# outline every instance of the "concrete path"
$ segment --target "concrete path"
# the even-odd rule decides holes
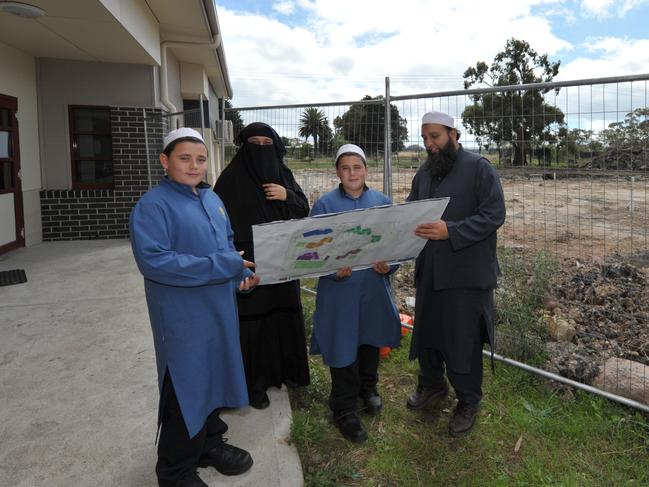
[[[0,287],[0,485],[16,487],[126,486],[144,487],[157,485],[154,470],[157,452],[154,445],[158,396],[153,345],[144,296],[142,278],[136,267],[127,241],[106,240],[96,241],[53,242],[16,250],[0,256],[0,270],[25,269],[28,283]],[[225,413],[222,418],[229,424],[229,442],[250,451],[255,463],[250,471],[238,477],[226,477],[211,469],[198,469],[202,479],[211,486],[275,486],[290,487],[303,485],[302,471],[297,452],[288,442],[291,419],[290,404],[285,390],[270,389],[271,407],[261,412],[250,407]]]

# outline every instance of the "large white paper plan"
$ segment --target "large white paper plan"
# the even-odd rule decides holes
[[[253,226],[254,251],[256,267],[255,272],[261,277],[261,284],[269,284],[307,277],[316,277],[332,273],[343,267],[351,267],[355,270],[371,267],[375,262],[384,261],[390,263],[396,263],[414,259],[424,247],[426,240],[413,234],[418,223],[439,221],[450,198],[437,198],[316,216],[300,219],[267,223]]]

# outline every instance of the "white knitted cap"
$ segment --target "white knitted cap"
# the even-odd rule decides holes
[[[360,156],[364,163],[367,164],[366,159],[364,152],[361,148],[354,144],[344,144],[338,149],[335,160],[335,164],[337,164],[338,160],[342,155],[349,154],[355,154]]]
[[[454,122],[454,118],[442,112],[431,111],[424,114],[422,118],[422,125],[429,124],[440,124],[450,128],[455,128]]]
[[[170,131],[167,135],[163,140],[163,145],[162,152],[174,141],[178,139],[186,137],[190,137],[195,138],[199,140],[205,145],[204,139],[201,134],[197,131],[191,128],[187,127],[183,127]]]

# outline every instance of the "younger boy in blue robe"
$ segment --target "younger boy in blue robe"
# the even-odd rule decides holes
[[[311,348],[311,354],[322,354],[324,363],[329,366],[332,382],[329,405],[333,412],[334,422],[344,437],[357,444],[366,441],[367,433],[357,413],[358,399],[362,402],[362,411],[370,415],[377,415],[382,408],[382,401],[377,391],[379,356],[379,347],[398,347],[400,339],[400,321],[397,309],[391,297],[389,276],[398,266],[391,266],[384,262],[378,262],[370,269],[354,271],[349,267],[342,268],[334,274],[321,277],[318,284]],[[367,167],[365,155],[361,148],[352,144],[344,144],[338,151],[336,157],[336,173],[341,182],[339,187],[327,193],[317,200],[311,210],[310,216],[392,204],[387,196],[366,186]]]
[[[259,283],[259,278],[248,269],[255,265],[243,259],[234,246],[228,216],[220,199],[203,180],[207,166],[207,149],[200,134],[189,127],[171,131],[165,139],[160,160],[168,176],[139,200],[130,215],[130,238],[135,259],[143,277],[155,348],[160,392],[159,415],[160,432],[156,473],[160,487],[207,487],[195,472],[197,467],[212,466],[225,475],[235,475],[248,471],[254,462],[247,451],[227,444],[222,437],[228,426],[218,417],[218,408],[244,406],[249,403],[240,348],[235,292],[247,290]]]

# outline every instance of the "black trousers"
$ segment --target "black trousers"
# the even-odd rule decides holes
[[[190,438],[179,406],[174,388],[167,370],[163,384],[161,400],[161,425],[158,446],[158,458],[156,466],[159,487],[173,487],[176,483],[185,473],[196,469],[201,455],[223,441],[222,436],[227,430],[227,425],[219,418],[217,409],[211,413],[203,427],[194,437]]]
[[[361,395],[366,392],[375,391],[378,380],[379,348],[369,345],[361,345],[358,350],[356,361],[346,367],[338,368],[330,367],[331,381],[331,391],[329,399],[329,406],[335,415],[345,414],[349,412],[356,411],[358,398]]]
[[[446,374],[452,386],[459,401],[468,405],[473,405],[479,403],[482,397],[483,366],[482,351],[482,341],[476,341],[468,351],[471,355],[471,364],[469,373],[460,374],[446,367],[444,357],[440,351],[430,348],[423,348],[419,354],[418,359],[420,369],[419,374],[419,385],[424,387],[437,389],[445,386],[444,372],[446,368]]]

